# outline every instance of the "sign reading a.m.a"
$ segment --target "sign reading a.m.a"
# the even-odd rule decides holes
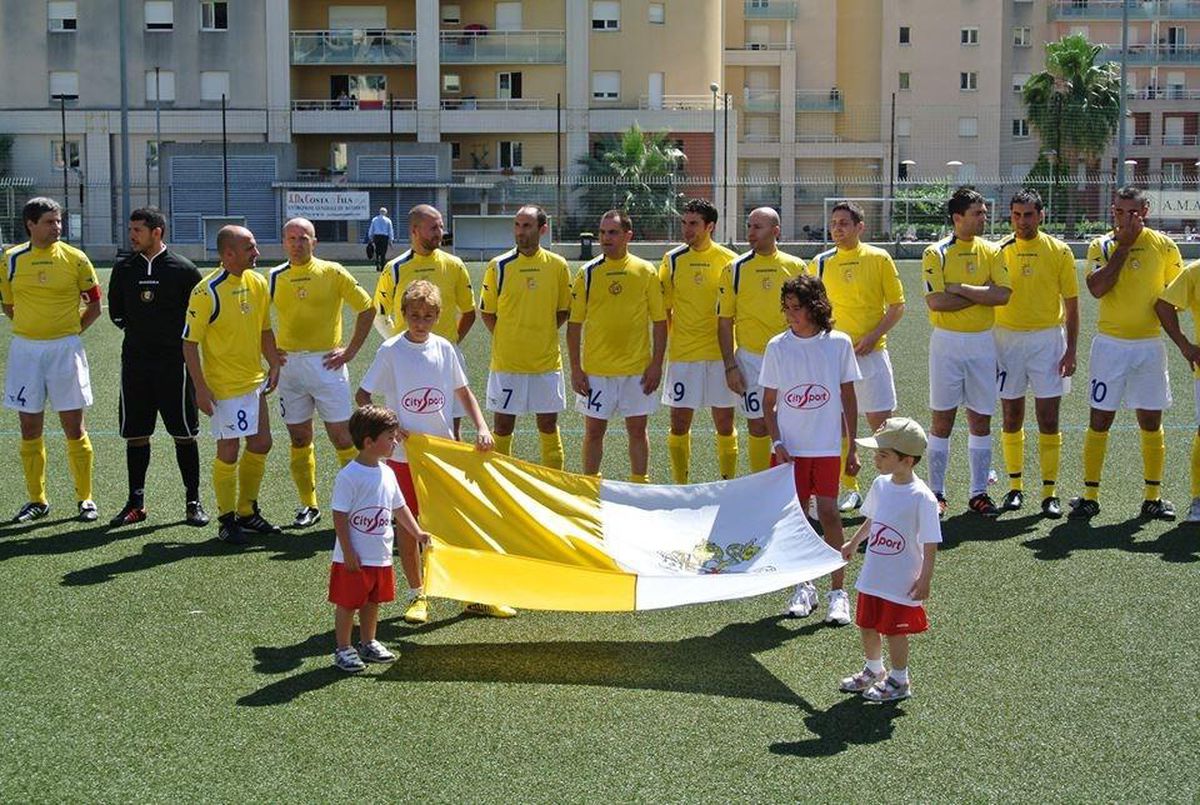
[[[302,217],[312,220],[363,220],[371,218],[370,210],[369,193],[365,191],[287,191],[285,201],[286,214],[287,218]]]
[[[1180,190],[1150,190],[1146,193],[1149,198],[1151,214],[1154,218],[1172,220],[1200,218],[1200,186],[1194,189]]]

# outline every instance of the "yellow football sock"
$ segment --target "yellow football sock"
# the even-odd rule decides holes
[[[493,433],[494,449],[499,453],[506,455],[511,455],[511,449],[513,438],[513,434],[503,435]]]
[[[354,460],[358,454],[358,449],[352,445],[342,449],[337,449],[336,452],[340,467],[346,466],[349,462]]]
[[[217,505],[218,515],[225,515],[235,510],[237,498],[237,481],[238,463],[227,463],[218,458],[214,458],[212,469],[213,484]]]
[[[1056,485],[1060,462],[1061,447],[1063,438],[1061,432],[1050,434],[1039,433],[1038,440],[1040,467],[1042,482],[1042,495],[1043,499],[1056,496]]]
[[[267,454],[244,450],[237,466],[238,485],[237,506],[237,513],[241,516],[251,516],[254,511],[254,502],[258,499],[258,494],[265,471]]]
[[[559,470],[563,469],[564,463],[563,447],[560,433],[557,427],[552,433],[539,433],[539,437],[542,461],[543,466]]]
[[[729,479],[736,476],[739,450],[737,430],[735,430],[729,435],[716,434],[716,451],[721,479]]]
[[[34,439],[21,439],[20,454],[27,490],[29,501],[44,504],[48,502],[46,494],[45,480],[46,451],[43,437],[40,436]]]
[[[316,467],[315,448],[312,443],[304,447],[291,446],[290,451],[290,466],[291,474],[297,490],[300,504],[306,507],[317,507],[316,488]]]
[[[846,463],[849,447],[849,436],[843,436],[841,442],[841,455],[840,459],[841,481],[841,488],[847,491],[858,491],[859,488],[856,476],[851,476],[846,473]]]
[[[1022,491],[1023,487],[1024,444],[1025,439],[1023,429],[1015,432],[1002,432],[1001,436],[1002,454],[1009,480],[1010,490]]]
[[[1193,499],[1200,498],[1200,432],[1193,436],[1191,456],[1191,496]]]
[[[1109,432],[1097,432],[1089,427],[1086,431],[1084,439],[1083,463],[1084,487],[1083,499],[1098,500],[1100,483]]]
[[[1165,460],[1165,443],[1163,430],[1161,426],[1155,431],[1141,430],[1141,443],[1144,473],[1144,500],[1156,500],[1161,498],[1161,484],[1163,476]]]
[[[650,484],[648,474],[639,475],[631,473],[628,480],[632,483],[645,484]]]
[[[86,431],[78,440],[67,439],[67,454],[70,471],[74,482],[76,497],[77,501],[90,500],[93,494],[92,478],[93,472],[93,449],[88,435]]]
[[[759,472],[769,468],[772,452],[772,441],[769,435],[765,436],[759,436],[749,435],[748,440],[749,468],[751,473]]]
[[[691,447],[691,433],[681,434],[668,433],[667,440],[668,451],[670,460],[672,479],[675,484],[687,484],[689,480],[689,474]]]

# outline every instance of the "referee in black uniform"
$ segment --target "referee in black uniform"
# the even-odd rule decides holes
[[[186,491],[186,523],[200,527],[210,522],[199,497],[200,464],[196,437],[200,428],[194,387],[184,365],[181,340],[189,297],[202,275],[191,261],[170,251],[164,246],[165,218],[159,210],[149,207],[137,209],[130,214],[129,238],[134,253],[114,266],[109,285],[109,313],[114,324],[124,331],[121,360],[121,384],[119,408],[119,433],[126,441],[129,498],[123,509],[109,523],[113,527],[145,521],[144,486],[150,459],[150,439],[160,414],[168,433],[175,439],[176,458]]]

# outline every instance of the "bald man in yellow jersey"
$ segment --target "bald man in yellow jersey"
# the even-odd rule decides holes
[[[627,252],[633,236],[633,222],[624,211],[610,210],[602,216],[599,231],[602,256],[584,264],[574,280],[567,335],[572,387],[576,393],[576,409],[585,415],[585,431],[583,443],[583,473],[598,475],[603,455],[603,440],[609,419],[623,415],[629,440],[630,481],[648,484],[649,441],[646,421],[657,405],[654,393],[661,383],[667,336],[666,312],[663,304],[661,283],[653,265]]]
[[[5,315],[14,322],[5,374],[5,406],[18,412],[21,436],[20,455],[29,499],[12,520],[20,524],[40,519],[50,512],[45,483],[44,409],[46,402],[57,412],[67,440],[68,465],[73,477],[80,521],[96,521],[99,512],[92,498],[93,451],[84,423],[84,408],[93,404],[88,363],[80,336],[101,314],[101,295],[95,271],[86,254],[61,241],[61,206],[52,199],[37,196],[24,204],[22,218],[30,239],[7,250],[0,278],[0,299]],[[81,313],[81,296],[85,305]]]
[[[490,261],[485,270],[479,304],[481,318],[493,337],[486,397],[487,408],[493,412],[496,450],[510,455],[517,415],[535,414],[543,465],[557,469],[563,468],[563,450],[557,416],[566,407],[558,331],[569,315],[571,286],[569,268],[564,258],[539,246],[549,227],[546,213],[538,205],[526,205],[517,210],[513,220],[514,248]]]
[[[839,202],[831,208],[829,226],[834,248],[818,254],[808,266],[808,272],[822,280],[833,308],[835,328],[847,333],[853,341],[856,360],[862,379],[855,382],[855,396],[872,432],[878,429],[892,414],[897,404],[893,371],[886,345],[887,334],[901,319],[905,310],[905,300],[897,269],[891,256],[884,250],[862,243],[860,239],[865,227],[864,211],[853,202]],[[842,487],[847,493],[839,507],[842,512],[854,511],[864,505],[857,478],[844,471],[850,442],[844,433],[842,443]]]
[[[183,334],[184,359],[195,386],[197,407],[211,418],[211,432],[217,443],[213,467],[213,481],[219,516],[218,538],[234,546],[247,544],[246,530],[271,535],[281,531],[262,516],[257,499],[272,442],[266,397],[278,384],[281,360],[271,327],[268,280],[252,269],[259,253],[253,233],[241,226],[225,226],[218,232],[217,249],[222,265],[202,279],[191,293]],[[245,449],[239,461],[240,439],[245,439]],[[265,372],[262,364],[264,357],[269,365]]]
[[[928,355],[931,421],[928,439],[929,485],[938,500],[940,514],[946,510],[945,478],[949,457],[949,442],[958,407],[967,408],[970,482],[969,510],[984,517],[998,517],[999,510],[986,492],[992,456],[990,420],[995,409],[997,366],[995,343],[992,332],[996,307],[1008,303],[1012,287],[997,247],[982,237],[989,217],[985,198],[971,188],[961,187],[953,193],[946,206],[954,233],[926,248],[922,258],[925,298],[933,328]]]
[[[1190,480],[1191,504],[1184,522],[1190,526],[1200,525],[1200,259],[1188,265],[1163,292],[1155,304],[1156,313],[1164,330],[1176,345],[1193,370],[1194,414],[1197,431],[1192,438]],[[1177,310],[1186,309],[1191,312],[1196,333],[1196,342],[1189,341],[1181,329]]]
[[[1002,510],[1017,510],[1023,506],[1024,424],[1026,391],[1032,389],[1039,432],[1042,513],[1053,520],[1063,515],[1056,491],[1062,436],[1058,426],[1061,397],[1070,391],[1070,378],[1076,369],[1076,351],[1079,326],[1078,286],[1074,256],[1067,244],[1039,230],[1044,216],[1042,199],[1035,190],[1019,190],[1010,201],[1011,234],[997,242],[1013,288],[1008,304],[997,308],[994,332],[999,370],[997,376],[1003,417],[1001,443],[1010,488],[1001,503]]]
[[[411,208],[409,215],[410,248],[389,263],[379,277],[374,294],[374,303],[378,315],[377,328],[386,340],[405,329],[401,306],[404,291],[414,280],[425,279],[438,287],[443,301],[441,312],[433,331],[458,347],[471,329],[476,319],[471,281],[464,263],[459,258],[440,249],[445,230],[442,214],[433,205],[421,204]],[[456,398],[453,403],[454,429],[457,438],[459,422],[464,413]]]
[[[684,204],[681,221],[684,244],[664,254],[659,270],[668,316],[668,366],[661,399],[670,409],[671,419],[668,446],[673,481],[677,484],[688,484],[691,449],[691,427],[695,409],[710,407],[716,434],[716,451],[721,478],[732,478],[736,474],[738,449],[734,420],[734,408],[737,398],[727,386],[717,333],[717,305],[721,272],[737,256],[734,252],[714,242],[711,236],[719,216],[716,208],[706,199],[692,199]]]
[[[1182,271],[1182,257],[1176,244],[1167,236],[1144,225],[1150,205],[1144,190],[1127,186],[1117,190],[1112,205],[1115,230],[1090,242],[1087,256],[1086,285],[1092,296],[1099,299],[1099,318],[1089,357],[1089,426],[1084,439],[1084,490],[1082,496],[1071,501],[1070,519],[1089,519],[1099,513],[1099,490],[1109,430],[1120,407],[1134,408],[1140,432],[1145,496],[1139,514],[1146,519],[1175,520],[1174,506],[1160,495],[1165,458],[1162,413],[1171,403],[1165,348],[1161,338],[1155,303]]]
[[[313,224],[305,218],[292,218],[283,227],[283,243],[289,260],[269,271],[269,294],[278,316],[277,346],[288,357],[280,372],[278,404],[290,438],[290,470],[301,502],[292,525],[301,529],[317,523],[322,515],[317,505],[313,413],[318,410],[342,467],[357,455],[347,425],[352,412],[347,365],[360,350],[371,329],[375,311],[370,296],[343,266],[313,256],[317,240]],[[342,347],[342,307],[346,304],[357,316],[349,344]]]
[[[759,380],[766,344],[771,338],[788,328],[780,302],[780,290],[785,280],[805,272],[805,261],[778,250],[776,245],[780,232],[780,220],[777,212],[766,206],[751,211],[747,221],[747,240],[752,250],[737,257],[723,269],[719,283],[718,322],[718,337],[726,383],[730,390],[739,396],[738,407],[747,420],[749,470],[754,473],[769,468],[773,450],[763,411],[763,391]]]

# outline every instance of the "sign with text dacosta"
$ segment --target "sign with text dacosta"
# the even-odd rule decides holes
[[[367,191],[287,191],[285,200],[286,214],[287,218],[302,217],[312,220],[363,220],[371,218],[369,195]]]
[[[1154,218],[1171,220],[1200,218],[1200,187],[1188,189],[1150,190],[1146,193],[1150,202],[1150,213]]]

